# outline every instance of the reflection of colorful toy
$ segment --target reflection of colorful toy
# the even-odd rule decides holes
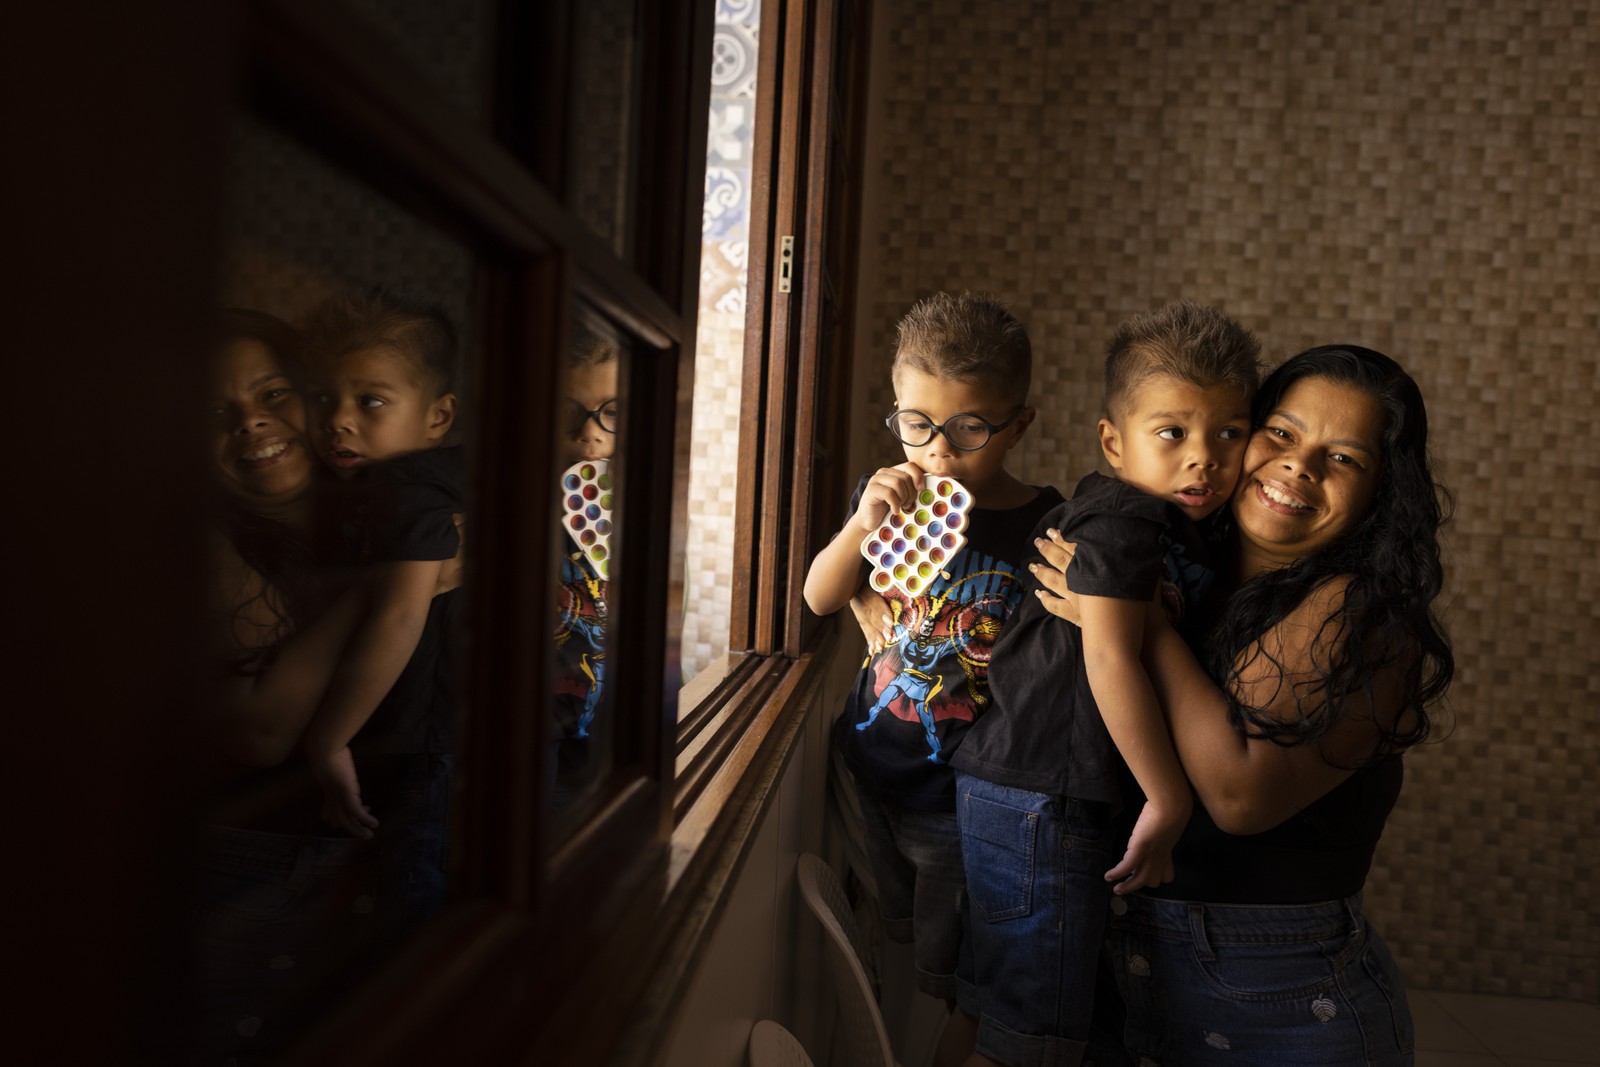
[[[907,512],[895,509],[879,529],[869,534],[862,542],[861,553],[874,566],[868,580],[871,588],[882,594],[893,586],[913,597],[928,589],[966,542],[965,531],[972,495],[952,478],[927,474],[914,511]]]
[[[609,536],[612,526],[613,481],[609,471],[609,461],[601,459],[579,461],[565,471],[561,481],[563,516],[562,526],[574,543],[586,556],[601,579],[609,578]]]

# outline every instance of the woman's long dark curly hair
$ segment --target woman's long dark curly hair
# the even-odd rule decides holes
[[[1371,707],[1375,679],[1398,665],[1402,671],[1402,706],[1391,724],[1380,720],[1381,740],[1372,757],[1387,755],[1426,740],[1435,725],[1428,711],[1444,694],[1454,673],[1453,652],[1433,606],[1443,582],[1437,531],[1449,515],[1450,493],[1435,483],[1430,468],[1425,405],[1416,383],[1395,361],[1376,351],[1348,344],[1312,348],[1290,358],[1263,381],[1254,405],[1258,427],[1295,382],[1314,377],[1357,388],[1377,398],[1386,413],[1381,478],[1369,512],[1354,529],[1313,555],[1249,579],[1229,600],[1210,641],[1209,664],[1228,697],[1233,726],[1247,736],[1264,738],[1286,747],[1317,742],[1358,697]],[[1351,579],[1341,601],[1322,623],[1311,654],[1317,679],[1294,685],[1295,718],[1289,719],[1240,703],[1241,675],[1259,676],[1263,664],[1281,673],[1284,666],[1255,642],[1324,583],[1345,575]]]

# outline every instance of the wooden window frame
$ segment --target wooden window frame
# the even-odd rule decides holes
[[[582,831],[557,843],[536,798],[545,784],[535,723],[502,714],[491,733],[469,717],[463,743],[464,809],[492,816],[456,827],[462,855],[452,877],[463,896],[357,987],[291,1057],[294,1063],[489,1062],[650,1062],[662,1053],[664,1036],[817,690],[832,631],[804,622],[796,581],[809,558],[815,498],[832,514],[837,493],[818,494],[815,392],[823,346],[818,325],[826,255],[830,220],[818,198],[830,157],[835,0],[768,0],[771,47],[761,73],[764,176],[751,201],[762,211],[753,233],[745,402],[759,410],[740,452],[741,500],[738,554],[758,567],[734,592],[731,650],[680,692],[675,671],[682,595],[681,546],[624,538],[620,567],[638,576],[626,608],[655,621],[622,639],[634,673],[618,685],[618,699],[653,711],[618,759],[633,775],[597,800]],[[153,44],[184,26],[183,47],[153,47],[200,96],[174,112],[217,136],[181,132],[182,118],[160,130],[183,154],[169,161],[188,200],[157,218],[203,218],[182,229],[181,262],[157,275],[176,287],[157,319],[189,348],[169,366],[198,379],[218,248],[226,104],[233,99],[423,219],[469,241],[488,262],[481,300],[485,352],[562,352],[570,309],[581,297],[654,350],[632,364],[632,388],[666,400],[630,427],[623,461],[640,485],[633,508],[669,510],[681,540],[687,512],[687,451],[674,446],[690,414],[712,6],[709,0],[640,0],[642,99],[633,185],[637,236],[621,257],[561,204],[549,135],[565,115],[550,87],[559,79],[559,36],[539,39],[576,1],[502,7],[502,48],[530,43],[522,76],[500,63],[488,120],[468,120],[342,5],[311,0],[155,1],[127,40]],[[525,608],[549,588],[550,512],[542,501],[484,496],[471,518],[473,558],[521,596],[473,595],[469,706],[537,707],[548,679],[541,668],[509,668],[547,640],[543,617]],[[550,441],[515,430],[529,404],[553,404],[555,361],[502,359],[474,414],[483,438],[503,445],[494,471],[535,485],[554,465]],[[133,721],[107,735],[136,743],[84,759],[107,788],[123,781],[131,752],[167,792],[121,811],[92,842],[172,841],[171,816],[183,803],[182,748]],[[96,930],[112,976],[136,974],[154,910],[177,926],[177,902],[131,893]],[[174,647],[200,648],[184,610],[198,595],[155,606],[123,669],[169,657],[159,635],[178,633]],[[782,306],[770,289],[771,241],[792,232],[801,250],[798,282]],[[84,82],[97,105],[125,88],[146,115],[174,94],[141,83],[112,62],[122,81]],[[200,712],[201,694],[151,667],[150,706],[178,722],[175,703]],[[129,1001],[127,1034],[168,1018],[158,982]],[[131,872],[156,873],[172,851],[118,847]],[[161,248],[159,226],[133,225],[118,254]],[[163,455],[188,456],[193,424],[172,417]],[[121,710],[113,682],[85,689],[84,705]],[[162,514],[198,531],[204,515],[197,501]],[[97,888],[105,874],[88,859],[61,870]],[[143,376],[128,393],[159,397],[167,382]],[[167,587],[195,592],[201,582],[194,564]],[[65,751],[92,732],[77,729],[48,735]],[[157,410],[176,413],[194,398],[184,392]],[[86,174],[96,161],[91,150],[72,156]],[[141,289],[111,305],[137,311]],[[114,982],[64,987],[109,994]],[[501,106],[522,91],[531,111]],[[75,306],[76,295],[47,305],[59,314]],[[121,1058],[107,1035],[105,1061]]]

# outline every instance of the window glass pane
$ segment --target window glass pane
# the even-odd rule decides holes
[[[637,80],[637,25],[634,0],[586,0],[572,6],[571,81],[568,94],[568,160],[566,199],[570,208],[622,258],[628,256],[630,207],[629,178]]]
[[[196,819],[191,974],[178,1062],[270,1062],[444,904],[449,894],[449,801],[456,774],[457,670],[464,614],[459,523],[470,509],[467,463],[476,328],[472,316],[475,255],[273,129],[242,118],[234,142],[212,380],[213,427],[206,443],[217,488],[209,576],[209,655],[198,667],[209,687],[202,730],[215,798]]]
[[[372,22],[384,36],[383,45],[421,68],[428,75],[432,88],[473,117],[486,120],[492,103],[493,42],[498,4],[489,0],[351,0],[349,4]]]
[[[624,440],[626,412],[626,370],[630,345],[624,334],[597,314],[580,307],[570,323],[568,352],[562,367],[553,432],[558,471],[555,488],[557,595],[554,632],[554,683],[550,707],[555,742],[552,748],[557,837],[570,833],[583,798],[594,794],[615,763],[618,723],[610,692],[615,683],[616,661],[607,657],[608,599],[618,575],[615,562],[622,479],[619,444]]]
[[[685,617],[682,642],[682,676],[685,683],[728,647],[737,469],[749,239],[750,193],[760,9],[758,0],[717,0],[703,221],[689,497],[689,528],[685,564]]]

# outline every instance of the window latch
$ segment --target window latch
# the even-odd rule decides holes
[[[790,293],[792,288],[792,277],[794,261],[794,239],[792,235],[782,236],[780,243],[780,264],[777,289],[779,293]]]

